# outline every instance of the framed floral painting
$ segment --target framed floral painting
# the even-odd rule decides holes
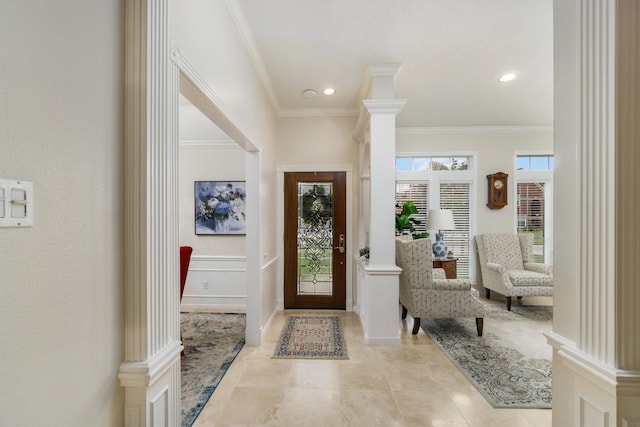
[[[195,181],[194,185],[195,213],[195,235],[246,234],[245,194],[245,181]]]

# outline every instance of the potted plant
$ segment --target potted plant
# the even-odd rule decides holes
[[[396,235],[410,234],[413,239],[425,238],[429,236],[428,232],[419,233],[415,231],[415,226],[419,225],[423,222],[412,217],[412,215],[417,214],[418,210],[413,201],[408,200],[401,206],[396,203],[396,209],[397,209],[395,221]]]

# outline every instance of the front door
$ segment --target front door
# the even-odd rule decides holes
[[[292,172],[285,173],[284,246],[284,308],[346,309],[346,172]]]

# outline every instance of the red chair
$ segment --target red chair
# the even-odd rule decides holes
[[[189,246],[180,246],[180,301],[181,301],[184,290],[192,252],[193,248]],[[184,349],[181,353],[182,356],[184,356]],[[182,334],[180,333],[181,342],[182,340]]]
[[[192,252],[193,248],[189,246],[180,246],[180,301],[181,301],[184,290]]]

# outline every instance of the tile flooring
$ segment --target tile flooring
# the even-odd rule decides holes
[[[412,319],[402,322],[401,346],[368,346],[364,344],[363,333],[358,316],[353,312],[330,311],[342,317],[350,360],[315,360],[271,359],[286,316],[305,312],[288,310],[277,314],[267,331],[262,345],[257,347],[244,347],[228,371],[193,426],[258,426],[265,425],[288,426],[370,426],[507,427],[551,427],[551,410],[513,409],[493,409],[422,330],[416,337],[411,334]],[[491,300],[484,303],[504,303]],[[314,311],[309,314],[329,313]]]

